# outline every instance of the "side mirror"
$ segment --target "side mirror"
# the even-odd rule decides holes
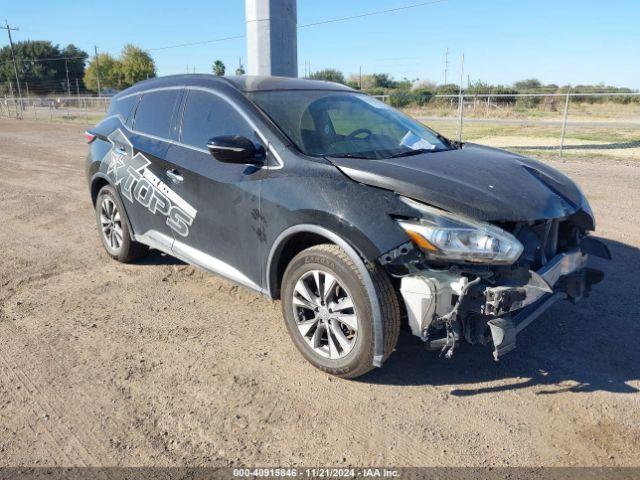
[[[241,136],[220,136],[212,138],[208,141],[207,146],[213,157],[222,162],[229,163],[258,165],[262,164],[265,156],[264,148],[261,146],[256,146],[252,141],[245,137]]]

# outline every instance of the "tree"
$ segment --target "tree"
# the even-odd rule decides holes
[[[346,83],[343,73],[336,69],[329,68],[317,71],[310,74],[308,78],[315,80],[321,80],[344,84]]]
[[[541,82],[538,79],[532,78],[527,79],[515,82],[513,85],[514,88],[519,91],[524,91],[537,89],[542,86]]]
[[[66,90],[66,74],[64,57],[72,57],[67,60],[70,79],[82,77],[84,72],[84,61],[88,54],[73,45],[69,45],[62,50],[56,45],[49,41],[29,41],[15,42],[14,48],[18,69],[18,74],[21,84],[28,83],[30,93],[39,93],[62,92]],[[15,75],[9,45],[0,49],[0,85],[4,86],[9,82],[15,83]]]
[[[395,82],[395,88],[402,90],[409,90],[412,88],[413,82],[405,77],[402,81]]]
[[[98,55],[98,62],[94,57],[89,63],[86,69],[84,77],[84,83],[87,89],[93,91],[98,91],[98,63],[100,68],[99,69],[100,85],[102,89],[107,88],[120,89],[122,86],[120,71],[120,62],[108,53],[102,53]]]
[[[224,76],[226,71],[226,68],[224,63],[220,60],[216,60],[213,64],[212,67],[213,73],[218,76]]]
[[[430,91],[432,92],[436,90],[437,86],[436,82],[429,80],[423,80],[413,84],[412,89],[415,90],[423,90]]]
[[[455,84],[442,84],[444,85],[439,85],[436,90],[436,94],[441,95],[448,95],[459,94],[460,90],[460,86]]]
[[[376,88],[396,88],[396,83],[389,74],[385,73],[372,73],[373,87]]]
[[[84,76],[85,64],[88,57],[88,54],[74,45],[70,44],[62,50],[62,56],[67,59],[67,65],[69,72],[69,78],[74,79],[78,78],[80,79]]]
[[[156,76],[155,64],[149,53],[131,44],[124,45],[119,63],[122,84],[121,88],[130,86],[142,80]]]
[[[121,90],[130,86],[142,80],[156,76],[155,63],[149,54],[145,51],[131,44],[126,44],[122,51],[120,58],[115,58],[111,55],[107,53],[102,53],[98,55],[98,61],[93,57],[87,67],[84,78],[84,82],[87,89],[93,91],[97,91],[97,81],[98,65],[99,63],[100,84],[101,88],[109,88],[117,90]]]

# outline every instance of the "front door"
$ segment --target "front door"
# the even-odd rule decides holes
[[[267,173],[266,169],[245,165],[222,163],[212,157],[205,146],[210,138],[223,135],[240,135],[258,143],[258,138],[255,131],[234,106],[212,92],[197,90],[187,90],[182,122],[180,143],[171,145],[165,157],[175,168],[174,174],[179,178],[173,181],[173,188],[194,209],[187,235],[176,234],[173,250],[176,255],[252,288],[260,288],[262,272],[262,260],[259,253],[263,227],[260,210],[261,181]]]

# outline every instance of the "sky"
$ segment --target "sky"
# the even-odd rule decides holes
[[[305,61],[309,61],[313,71],[325,68],[337,68],[348,76],[362,69],[363,73],[388,73],[397,79],[444,81],[444,51],[449,48],[448,81],[460,82],[461,59],[464,52],[464,82],[480,80],[496,84],[509,84],[525,78],[537,78],[546,83],[579,85],[603,83],[640,89],[640,0],[536,0],[505,1],[444,0],[439,3],[327,24],[298,29],[299,74],[303,76]],[[227,72],[233,72],[240,61],[246,64],[246,39],[240,38],[194,46],[156,50],[160,47],[241,35],[245,34],[244,0],[125,1],[113,0],[109,2],[88,0],[20,1],[0,0],[0,18],[19,28],[13,40],[49,40],[62,46],[72,42],[92,55],[94,44],[101,51],[117,55],[124,44],[131,43],[148,50],[154,58],[159,75],[189,72],[210,73],[213,61],[220,58],[227,66]],[[421,0],[298,0],[298,25],[416,4]],[[0,46],[8,44],[5,31],[0,31]]]

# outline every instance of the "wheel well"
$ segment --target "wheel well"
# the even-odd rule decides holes
[[[297,254],[306,249],[319,244],[335,244],[331,240],[319,234],[308,232],[300,232],[287,239],[279,255],[274,269],[272,268],[272,277],[273,282],[270,287],[272,297],[276,299],[280,297],[280,289],[284,273],[289,263]]]
[[[109,184],[109,183],[106,179],[99,177],[95,179],[91,185],[91,195],[92,203],[95,207],[96,202],[98,193],[102,187]]]

